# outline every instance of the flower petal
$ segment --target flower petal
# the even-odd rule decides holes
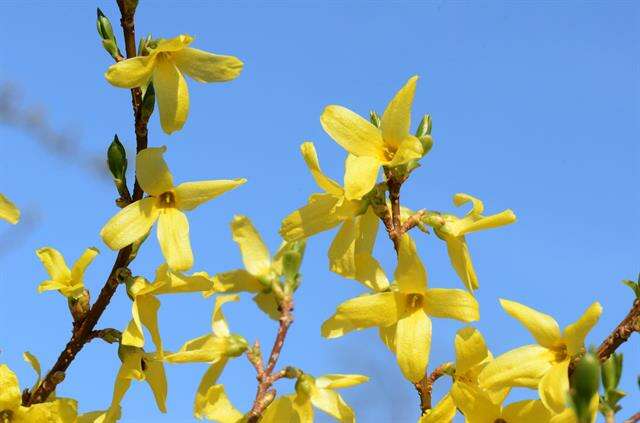
[[[454,401],[450,394],[446,394],[434,407],[422,415],[418,423],[451,423],[457,411]]]
[[[174,272],[170,270],[167,264],[162,264],[156,271],[156,279],[149,292],[155,295],[180,293],[203,292],[213,289],[214,281],[210,276],[204,272],[196,272],[190,276],[179,272]]]
[[[457,274],[463,282],[468,290],[472,292],[480,287],[475,270],[473,266],[467,244],[464,236],[456,237],[449,235],[445,235],[445,239],[448,253],[451,263]]]
[[[283,396],[275,399],[266,409],[260,421],[262,423],[280,423],[285,422],[298,423],[299,419],[293,407],[291,396]]]
[[[347,405],[339,394],[329,389],[313,389],[311,396],[311,403],[317,408],[323,411],[342,423],[355,423],[355,415],[352,409]]]
[[[508,405],[503,409],[502,416],[505,421],[523,423],[542,423],[549,422],[551,416],[549,411],[544,406],[541,401],[535,400],[526,400],[513,403]]]
[[[415,309],[404,316],[397,322],[395,342],[395,350],[398,363],[405,378],[414,383],[419,381],[424,377],[428,363],[431,343],[431,321],[422,309]]]
[[[243,178],[228,180],[211,180],[191,182],[182,183],[175,187],[175,191],[177,207],[182,210],[191,210],[202,204],[215,198],[226,192],[234,189],[248,181]]]
[[[542,378],[538,386],[538,390],[540,398],[545,407],[557,414],[561,413],[567,406],[569,388],[568,369],[571,360],[567,359],[559,363],[554,364],[551,368]]]
[[[86,249],[78,260],[74,264],[71,270],[71,278],[77,283],[83,283],[83,277],[87,267],[88,267],[99,253],[98,249],[94,247]]]
[[[173,53],[181,50],[188,47],[192,43],[194,39],[193,37],[187,34],[181,34],[173,38],[167,39],[163,39],[159,40],[157,45],[153,50],[152,48],[152,53],[167,52]]]
[[[331,137],[335,141],[347,151],[357,156],[369,156],[377,159],[381,161],[385,161],[385,146],[383,140],[381,131],[364,118],[344,107],[335,105],[332,105],[325,108],[320,118],[322,127]]]
[[[393,154],[393,158],[389,161],[384,162],[391,167],[402,165],[414,160],[418,160],[423,156],[424,152],[422,144],[418,138],[412,135],[408,135],[401,143],[398,149]]]
[[[204,403],[199,407],[197,417],[200,418],[204,417],[204,418],[221,423],[233,423],[240,422],[244,415],[233,406],[226,394],[223,385],[215,385],[208,388],[204,397]]]
[[[150,147],[143,150],[138,153],[136,159],[136,177],[142,189],[151,196],[158,196],[173,189],[173,177],[165,161],[163,156],[166,150],[166,146],[160,147]]]
[[[194,416],[199,419],[203,418],[206,414],[209,402],[209,391],[216,383],[228,360],[225,358],[213,362],[203,376],[198,387],[194,403]]]
[[[548,315],[540,312],[516,302],[503,299],[499,299],[504,310],[510,315],[522,323],[525,327],[533,336],[539,344],[547,348],[553,348],[558,346],[561,342],[560,329],[555,319]]]
[[[231,227],[233,239],[238,245],[240,249],[244,265],[248,272],[257,277],[262,276],[268,276],[271,266],[271,259],[269,251],[257,231],[248,217],[239,215],[235,215],[231,223]]]
[[[321,329],[321,336],[330,339],[341,337],[350,332],[362,329],[362,328],[356,326],[349,320],[341,316],[334,315],[328,319],[322,324]]]
[[[344,183],[345,189],[345,197],[349,200],[360,199],[374,188],[380,168],[380,163],[377,159],[367,156],[357,156],[350,154],[346,158],[345,167]]]
[[[184,343],[178,351],[164,356],[164,360],[171,363],[213,362],[221,359],[227,352],[230,346],[230,341],[228,337],[221,337],[210,333],[200,337],[192,339]]]
[[[20,212],[14,204],[4,196],[0,193],[0,218],[7,221],[12,224],[16,224],[20,217]]]
[[[489,354],[484,338],[478,330],[472,327],[466,327],[457,331],[455,338],[455,346],[456,360],[455,364],[456,374],[462,375],[485,360]]]
[[[66,282],[70,279],[71,273],[61,253],[53,247],[44,247],[36,250],[36,254],[44,266],[47,272],[53,281]]]
[[[152,391],[158,408],[162,413],[166,413],[166,403],[168,386],[163,363],[159,361],[151,359],[152,360],[145,360],[146,363],[145,378]]]
[[[171,56],[180,71],[185,73],[198,82],[221,82],[233,80],[239,76],[243,68],[243,62],[236,57],[224,55],[218,55],[198,49],[188,47],[175,52]]]
[[[418,76],[413,76],[405,84],[395,95],[386,108],[381,119],[381,126],[384,142],[397,150],[403,140],[409,133],[411,121],[411,110],[414,98]]]
[[[220,273],[214,276],[214,290],[221,292],[231,293],[240,292],[257,292],[262,291],[263,287],[256,277],[243,269],[236,270]]]
[[[15,410],[21,405],[21,393],[19,383],[16,375],[6,364],[0,364],[0,410]]]
[[[211,321],[212,329],[213,333],[221,337],[226,337],[230,335],[230,332],[228,326],[221,309],[222,305],[228,302],[237,302],[241,298],[237,295],[222,295],[217,297],[215,303]]]
[[[338,183],[324,174],[321,170],[314,144],[311,142],[304,142],[300,147],[303,158],[317,185],[327,193],[339,197],[343,195],[343,190]]]
[[[363,295],[346,301],[338,306],[335,315],[336,319],[344,319],[348,321],[358,328],[364,328],[376,326],[388,326],[397,322],[403,311],[401,302],[396,299],[397,294],[390,292],[385,292],[368,295]]]
[[[398,259],[398,264],[395,273],[395,279],[401,292],[410,293],[423,293],[427,287],[427,276],[426,271],[417,253],[414,241],[408,234],[404,234],[401,239],[399,244]]]
[[[350,387],[358,385],[366,382],[370,379],[366,376],[357,374],[329,374],[316,378],[315,383],[318,388],[327,389],[337,389]]]
[[[477,300],[469,292],[457,289],[428,288],[424,296],[424,309],[427,314],[434,317],[450,318],[465,322],[477,321],[479,318],[479,306]]]
[[[572,324],[568,325],[564,330],[563,337],[566,343],[569,355],[574,356],[579,354],[584,345],[585,338],[598,321],[602,311],[602,307],[599,302],[595,302],[588,307],[588,308],[578,320]]]
[[[519,387],[537,388],[538,384],[541,379],[551,367],[555,357],[554,352],[544,347],[537,345],[526,345],[507,352],[497,357],[489,363],[479,374],[479,382],[481,387],[486,388]]]
[[[451,389],[451,395],[456,405],[465,416],[467,423],[494,423],[501,415],[501,409],[500,405],[494,404],[486,394],[479,387],[465,383],[454,382]]]
[[[153,84],[154,88],[160,115],[160,120],[162,128],[165,133],[170,134],[181,129],[186,121],[189,110],[189,94],[187,85],[185,79],[172,61],[162,57],[158,57],[156,61],[156,65],[153,72]]]
[[[161,249],[167,263],[172,270],[186,270],[192,267],[193,263],[193,256],[190,244],[189,233],[189,224],[186,215],[180,211],[174,208],[167,208],[160,211],[157,234]]]
[[[147,234],[158,217],[159,209],[155,207],[156,198],[144,198],[127,206],[110,219],[101,230],[100,234],[104,242],[113,250],[119,250],[129,245],[143,237]]]
[[[278,303],[275,296],[272,292],[260,292],[252,298],[258,308],[266,314],[272,319],[277,321],[280,318],[281,314]]]
[[[117,87],[126,88],[145,87],[152,75],[157,57],[154,53],[147,56],[138,56],[123,60],[110,66],[104,75],[108,82]]]
[[[477,231],[495,228],[507,225],[516,222],[516,217],[512,210],[508,209],[499,213],[488,216],[483,216],[477,220],[472,220],[467,224],[461,227],[461,229],[454,235],[458,236]]]
[[[289,242],[296,241],[313,235],[332,228],[338,225],[343,219],[333,211],[339,200],[330,194],[319,194],[312,199],[308,204],[288,215],[282,222],[279,232],[284,239]]]

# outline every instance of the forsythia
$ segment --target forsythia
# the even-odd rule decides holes
[[[246,182],[246,179],[224,180],[213,180],[184,183],[174,186],[173,178],[163,157],[166,147],[144,149],[138,154],[136,162],[136,177],[142,188],[149,196],[128,205],[105,224],[100,233],[104,241],[111,249],[119,250],[145,237],[154,223],[158,221],[157,237],[163,254],[170,268],[174,270],[187,270],[193,266],[193,257],[189,237],[189,224],[184,211],[188,211]]]
[[[126,185],[126,151],[116,138],[112,146],[120,158],[109,162],[120,198],[117,203],[121,208],[99,232],[107,247],[121,251],[100,297],[103,307],[97,314],[84,281],[85,272],[99,251],[88,247],[70,269],[59,251],[49,246],[35,251],[50,277],[38,286],[38,292],[56,290],[67,298],[73,321],[73,336],[62,355],[81,344],[68,361],[93,337],[118,345],[119,369],[115,377],[109,409],[79,415],[77,401],[55,395],[55,387],[65,376],[64,372],[50,372],[43,380],[37,357],[25,351],[24,358],[38,374],[34,385],[24,390],[8,366],[0,363],[0,423],[39,422],[68,423],[111,423],[121,419],[121,404],[133,381],[145,381],[151,389],[158,410],[165,413],[169,388],[164,364],[203,363],[209,364],[194,393],[193,416],[222,423],[313,423],[315,407],[341,423],[355,423],[357,415],[336,390],[362,384],[370,379],[360,374],[329,374],[318,378],[294,366],[276,368],[293,316],[294,296],[302,281],[300,270],[308,237],[340,226],[328,250],[329,270],[362,284],[367,291],[340,304],[320,328],[323,338],[336,338],[358,330],[376,327],[381,341],[394,354],[402,375],[420,391],[421,411],[418,423],[449,423],[461,412],[466,423],[582,423],[595,421],[597,409],[606,409],[592,377],[584,387],[571,379],[572,366],[584,361],[586,338],[603,311],[599,303],[593,303],[577,321],[562,330],[552,317],[513,301],[499,300],[506,313],[520,321],[537,341],[494,357],[479,330],[469,325],[458,329],[454,340],[455,358],[429,373],[433,316],[468,323],[480,320],[480,307],[473,293],[480,288],[465,235],[514,223],[517,217],[510,209],[484,216],[484,202],[468,194],[456,193],[452,201],[457,208],[470,202],[471,210],[463,217],[428,209],[412,210],[400,204],[400,189],[432,147],[430,115],[423,117],[415,133],[411,133],[411,115],[418,77],[413,75],[394,96],[380,117],[372,111],[369,120],[342,106],[326,106],[319,120],[326,133],[346,151],[343,186],[322,172],[314,144],[306,141],[299,147],[306,165],[321,192],[310,195],[307,204],[283,218],[279,232],[284,240],[273,256],[248,216],[235,215],[231,223],[232,239],[239,247],[244,267],[211,275],[207,272],[183,273],[194,265],[186,212],[247,182],[243,179],[188,182],[176,185],[164,159],[165,147],[139,148],[135,160],[135,179],[143,191],[131,196]],[[170,134],[183,128],[189,109],[189,95],[183,73],[202,83],[236,79],[242,70],[243,62],[232,56],[220,56],[189,47],[194,39],[186,34],[170,39],[142,40],[137,57],[122,59],[109,19],[98,10],[98,30],[105,48],[117,62],[104,75],[112,85],[133,89],[137,129],[147,130],[136,101],[138,87],[147,92],[152,83],[164,132]],[[160,295],[199,292],[204,299],[215,296],[209,331],[174,350],[165,350],[159,327]],[[263,358],[259,341],[252,344],[240,334],[231,332],[221,308],[225,303],[241,301],[239,293],[251,293],[256,306],[279,324],[271,355]],[[427,273],[410,232],[415,227],[428,234],[428,227],[445,242],[451,265],[466,289],[429,288]],[[245,413],[236,408],[218,380],[230,360],[244,355],[256,370],[258,389],[251,409]],[[118,285],[122,284],[131,301],[131,317],[124,328],[102,331],[93,329]],[[158,239],[165,262],[157,267],[153,280],[132,273],[129,267],[156,221]],[[397,254],[397,265],[391,282],[373,253],[381,221]],[[0,194],[0,219],[16,224],[21,212]],[[437,401],[432,401],[432,384],[440,377],[450,377],[452,387]],[[514,387],[531,388],[535,397],[515,402],[507,401]],[[273,386],[280,379],[295,380],[293,393],[282,393]],[[138,1],[122,1],[121,11],[135,6]],[[149,350],[144,332],[148,331],[155,350]],[[616,402],[625,394],[612,390]],[[358,353],[368,354],[365,346]]]
[[[115,86],[125,88],[146,87],[150,80],[153,84],[159,110],[162,129],[168,134],[172,133],[181,129],[186,121],[189,110],[189,91],[183,73],[200,82],[221,82],[233,80],[238,77],[244,64],[237,58],[232,56],[218,55],[189,47],[194,38],[188,35],[180,35],[171,39],[161,39],[150,42],[146,45],[147,54],[123,60],[111,66],[105,74],[106,79]]]

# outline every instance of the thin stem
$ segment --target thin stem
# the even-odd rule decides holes
[[[640,299],[636,299],[631,309],[625,317],[602,343],[598,349],[597,355],[600,361],[603,362],[607,360],[617,349],[621,345],[628,340],[631,335],[635,332],[640,332]]]
[[[437,367],[432,373],[425,377],[414,385],[419,395],[420,399],[420,403],[421,411],[423,414],[428,410],[432,408],[432,391],[434,382],[445,374],[445,372],[449,365],[448,362]]]
[[[23,395],[23,405],[27,406],[45,401],[63,379],[66,371],[76,356],[91,339],[95,326],[109,304],[118,286],[118,280],[117,276],[119,269],[127,267],[132,260],[131,256],[132,246],[127,246],[119,251],[108,277],[97,299],[82,321],[75,322],[71,337],[54,365],[36,389],[29,395]],[[135,10],[127,10],[123,0],[117,0],[121,15],[121,23],[124,35],[127,57],[131,58],[136,56],[134,20]],[[141,109],[142,97],[139,88],[131,89],[133,111],[135,118],[135,128],[138,152],[147,147],[147,127],[141,116]],[[144,194],[136,179],[132,200],[136,201],[141,199]]]
[[[268,359],[266,368],[263,369],[262,358],[259,349],[259,344],[257,340],[252,351],[247,353],[247,357],[254,367],[257,373],[258,387],[254,402],[248,416],[247,423],[256,423],[273,400],[277,392],[272,387],[274,382],[286,376],[286,370],[282,370],[275,373],[273,372],[281,353],[289,328],[293,322],[293,299],[289,297],[285,297],[280,304],[280,314],[278,330],[273,346]]]
[[[640,412],[638,412],[623,422],[626,423],[635,423],[640,422]]]

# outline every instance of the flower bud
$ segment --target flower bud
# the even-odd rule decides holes
[[[116,187],[121,196],[123,196],[126,188],[126,176],[127,164],[126,151],[116,135],[115,135],[113,140],[108,149],[107,154],[107,159],[108,166],[113,176]]]
[[[141,38],[138,45],[138,50],[137,55],[140,56],[147,56],[149,53],[149,48],[151,48],[151,44],[152,38],[150,34],[145,37]]]
[[[141,118],[143,122],[148,122],[154,110],[155,102],[155,91],[152,83],[150,82],[147,86],[143,96],[141,112]]]
[[[420,138],[431,135],[432,123],[431,115],[427,114],[425,115],[424,115],[418,126],[417,130],[416,131],[416,137]]]
[[[586,353],[577,364],[571,378],[571,403],[580,423],[590,421],[591,415],[591,411],[589,406],[593,397],[597,394],[600,383],[600,365],[598,360],[593,353]]]
[[[74,321],[81,321],[86,315],[89,311],[90,307],[90,294],[88,290],[84,289],[82,293],[76,297],[72,297],[68,298],[68,306]]]
[[[110,21],[98,7],[97,12],[97,30],[102,40],[102,44],[105,49],[114,59],[121,56],[113,31],[113,29]]]
[[[287,366],[285,369],[285,376],[283,377],[287,378],[292,379],[301,377],[303,373],[302,372],[301,370],[292,366]]]
[[[243,354],[249,347],[249,345],[245,338],[239,335],[235,334],[231,334],[228,339],[229,343],[227,348],[224,354],[229,357],[237,357]]]
[[[378,128],[382,127],[381,126],[381,120],[379,116],[375,111],[371,110],[370,113],[370,122],[375,126]]]
[[[611,391],[615,390],[618,386],[620,379],[622,370],[623,360],[623,354],[614,353],[602,364],[601,369],[601,374],[604,387],[606,391]]]

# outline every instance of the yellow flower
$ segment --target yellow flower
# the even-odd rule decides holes
[[[223,385],[218,384],[210,387],[207,391],[202,410],[202,415],[206,417],[209,420],[220,423],[239,423],[243,422],[244,415],[234,407],[227,396]]]
[[[122,344],[142,348],[145,342],[143,331],[143,325],[148,329],[151,335],[159,357],[163,357],[163,347],[158,325],[158,310],[161,302],[156,298],[156,295],[195,292],[203,292],[212,288],[212,281],[206,273],[202,272],[194,273],[191,277],[178,272],[171,271],[165,263],[157,269],[155,282],[151,284],[142,277],[136,277],[126,289],[133,302],[132,307],[132,319],[122,334]]]
[[[507,313],[521,322],[533,336],[538,344],[524,346],[510,351],[498,357],[486,366],[479,376],[480,386],[495,388],[514,386],[537,388],[542,401],[549,410],[559,413],[565,409],[566,397],[569,388],[568,369],[571,360],[582,352],[587,334],[597,322],[602,312],[602,306],[597,302],[593,303],[576,322],[567,326],[561,334],[557,321],[550,316],[539,312],[516,302],[500,299],[501,304]]]
[[[27,407],[21,405],[22,392],[16,375],[6,364],[0,364],[0,421],[4,423],[26,423],[41,422],[64,423],[75,423],[77,418],[77,405],[76,401],[68,398],[57,398]],[[27,360],[36,368],[35,364],[37,360],[31,362],[31,354]]]
[[[473,203],[472,208],[466,216],[462,218],[447,214],[428,213],[423,221],[434,228],[437,235],[446,242],[449,257],[453,267],[468,289],[472,291],[479,288],[478,280],[471,259],[465,237],[468,233],[507,225],[516,221],[516,216],[509,208],[497,214],[483,217],[484,206],[482,201],[468,194],[460,193],[453,196],[453,201],[456,206],[461,206],[469,202]]]
[[[0,218],[7,221],[12,224],[16,224],[19,220],[20,216],[20,212],[14,204],[7,198],[0,193]]]
[[[369,380],[367,376],[352,374],[331,374],[316,378],[304,373],[296,382],[296,394],[277,398],[266,410],[260,422],[265,423],[275,423],[296,421],[300,423],[313,423],[313,406],[333,417],[341,423],[355,423],[355,414],[334,389],[356,386]]]
[[[358,189],[353,187],[358,184],[357,178],[349,178],[352,168],[359,165],[352,155],[348,157],[345,166],[345,188],[341,187],[338,183],[324,174],[321,170],[314,145],[310,142],[304,142],[301,147],[302,156],[316,183],[325,192],[311,195],[307,205],[293,212],[283,220],[279,233],[285,240],[290,242],[302,239],[342,224],[329,250],[330,269],[344,277],[356,279],[373,289],[382,289],[387,287],[388,283],[376,280],[376,276],[382,272],[378,263],[371,256],[370,251],[373,247],[377,233],[379,220],[365,198],[347,199],[346,191]],[[361,191],[359,195],[368,193]]]
[[[217,398],[217,388],[214,386],[229,359],[243,354],[248,348],[248,342],[239,335],[231,333],[220,307],[226,302],[239,300],[239,295],[226,295],[216,298],[212,319],[212,332],[186,342],[177,352],[165,355],[165,361],[173,363],[207,362],[212,364],[202,378],[197,391],[194,406],[194,415],[198,418],[207,417],[210,410],[215,408],[211,402]]]
[[[94,247],[87,248],[80,257],[74,264],[71,270],[67,266],[63,256],[59,251],[51,247],[45,247],[37,250],[36,253],[49,275],[50,279],[42,282],[38,287],[38,292],[43,292],[53,290],[57,290],[63,295],[68,298],[76,298],[82,294],[84,290],[84,274],[87,268],[99,253],[98,249]]]
[[[346,199],[353,199],[371,190],[376,183],[378,173],[381,166],[393,167],[407,163],[412,160],[420,159],[424,153],[422,142],[415,136],[409,133],[411,122],[411,110],[418,76],[413,76],[408,81],[397,93],[388,105],[381,119],[381,129],[375,126],[367,120],[350,110],[341,106],[333,105],[326,107],[321,117],[321,123],[324,129],[335,141],[352,155],[349,160],[357,164],[345,175],[345,179],[356,181],[346,192]]]
[[[238,244],[245,269],[238,269],[217,274],[213,278],[213,289],[205,293],[206,298],[218,292],[232,293],[243,292],[256,293],[253,299],[257,306],[273,319],[277,320],[280,316],[277,300],[269,287],[271,283],[277,282],[283,274],[282,260],[285,253],[293,247],[293,243],[283,243],[272,259],[269,252],[260,235],[247,216],[238,215],[233,218],[231,225],[233,240]]]
[[[456,357],[453,376],[453,383],[451,389],[451,394],[453,399],[456,404],[463,404],[467,399],[464,394],[466,390],[460,388],[461,385],[473,387],[478,387],[478,376],[481,372],[493,358],[486,346],[485,340],[479,331],[471,327],[467,327],[457,331],[455,339],[455,351]],[[501,404],[509,393],[510,387],[491,390],[488,389],[484,391],[491,401],[496,404]]]
[[[457,406],[464,415],[467,423],[549,423],[552,415],[540,400],[526,400],[513,403],[503,407],[501,404],[494,403],[488,395],[479,388],[469,385],[458,385],[459,397],[465,398],[465,401],[457,403]]]
[[[398,363],[405,377],[412,382],[417,382],[424,376],[427,365],[431,341],[431,321],[429,316],[451,318],[466,322],[478,320],[479,316],[478,303],[469,292],[453,289],[427,288],[427,273],[418,256],[412,239],[406,233],[401,240],[395,278],[396,290],[388,290],[354,298],[339,305],[334,315],[323,324],[321,332],[324,337],[332,338],[344,335],[347,331],[375,327],[386,328],[385,336],[391,338],[387,343],[397,356]],[[341,326],[341,330],[334,329]]]
[[[158,220],[157,236],[163,254],[170,268],[174,270],[188,270],[193,264],[193,257],[189,237],[189,223],[183,211],[188,211],[246,182],[246,179],[224,180],[213,180],[182,183],[174,187],[173,178],[163,157],[166,147],[148,148],[138,153],[136,163],[136,176],[142,188],[149,196],[126,206],[106,223],[100,233],[104,242],[112,249],[119,250],[146,236],[154,223]]]
[[[183,73],[188,75],[198,82],[221,82],[235,79],[241,72],[243,64],[237,57],[217,55],[189,47],[194,38],[188,35],[181,35],[171,39],[161,39],[156,42],[154,47],[148,47],[149,54],[145,56],[139,56],[121,61],[109,67],[105,75],[108,82],[115,86],[123,88],[145,87],[152,79],[160,115],[160,120],[163,130],[169,134],[182,128],[187,118],[189,110],[189,92]]]
[[[418,423],[451,423],[457,411],[456,406],[450,394],[446,394],[434,407],[426,411],[419,419]]]
[[[106,423],[116,422],[121,412],[120,403],[130,387],[133,380],[143,381],[144,380],[148,383],[153,393],[157,407],[162,413],[166,413],[167,385],[167,381],[164,366],[160,357],[154,352],[147,353],[141,348],[121,345],[119,349],[118,353],[122,362],[121,366],[116,376],[111,404],[103,420]]]

